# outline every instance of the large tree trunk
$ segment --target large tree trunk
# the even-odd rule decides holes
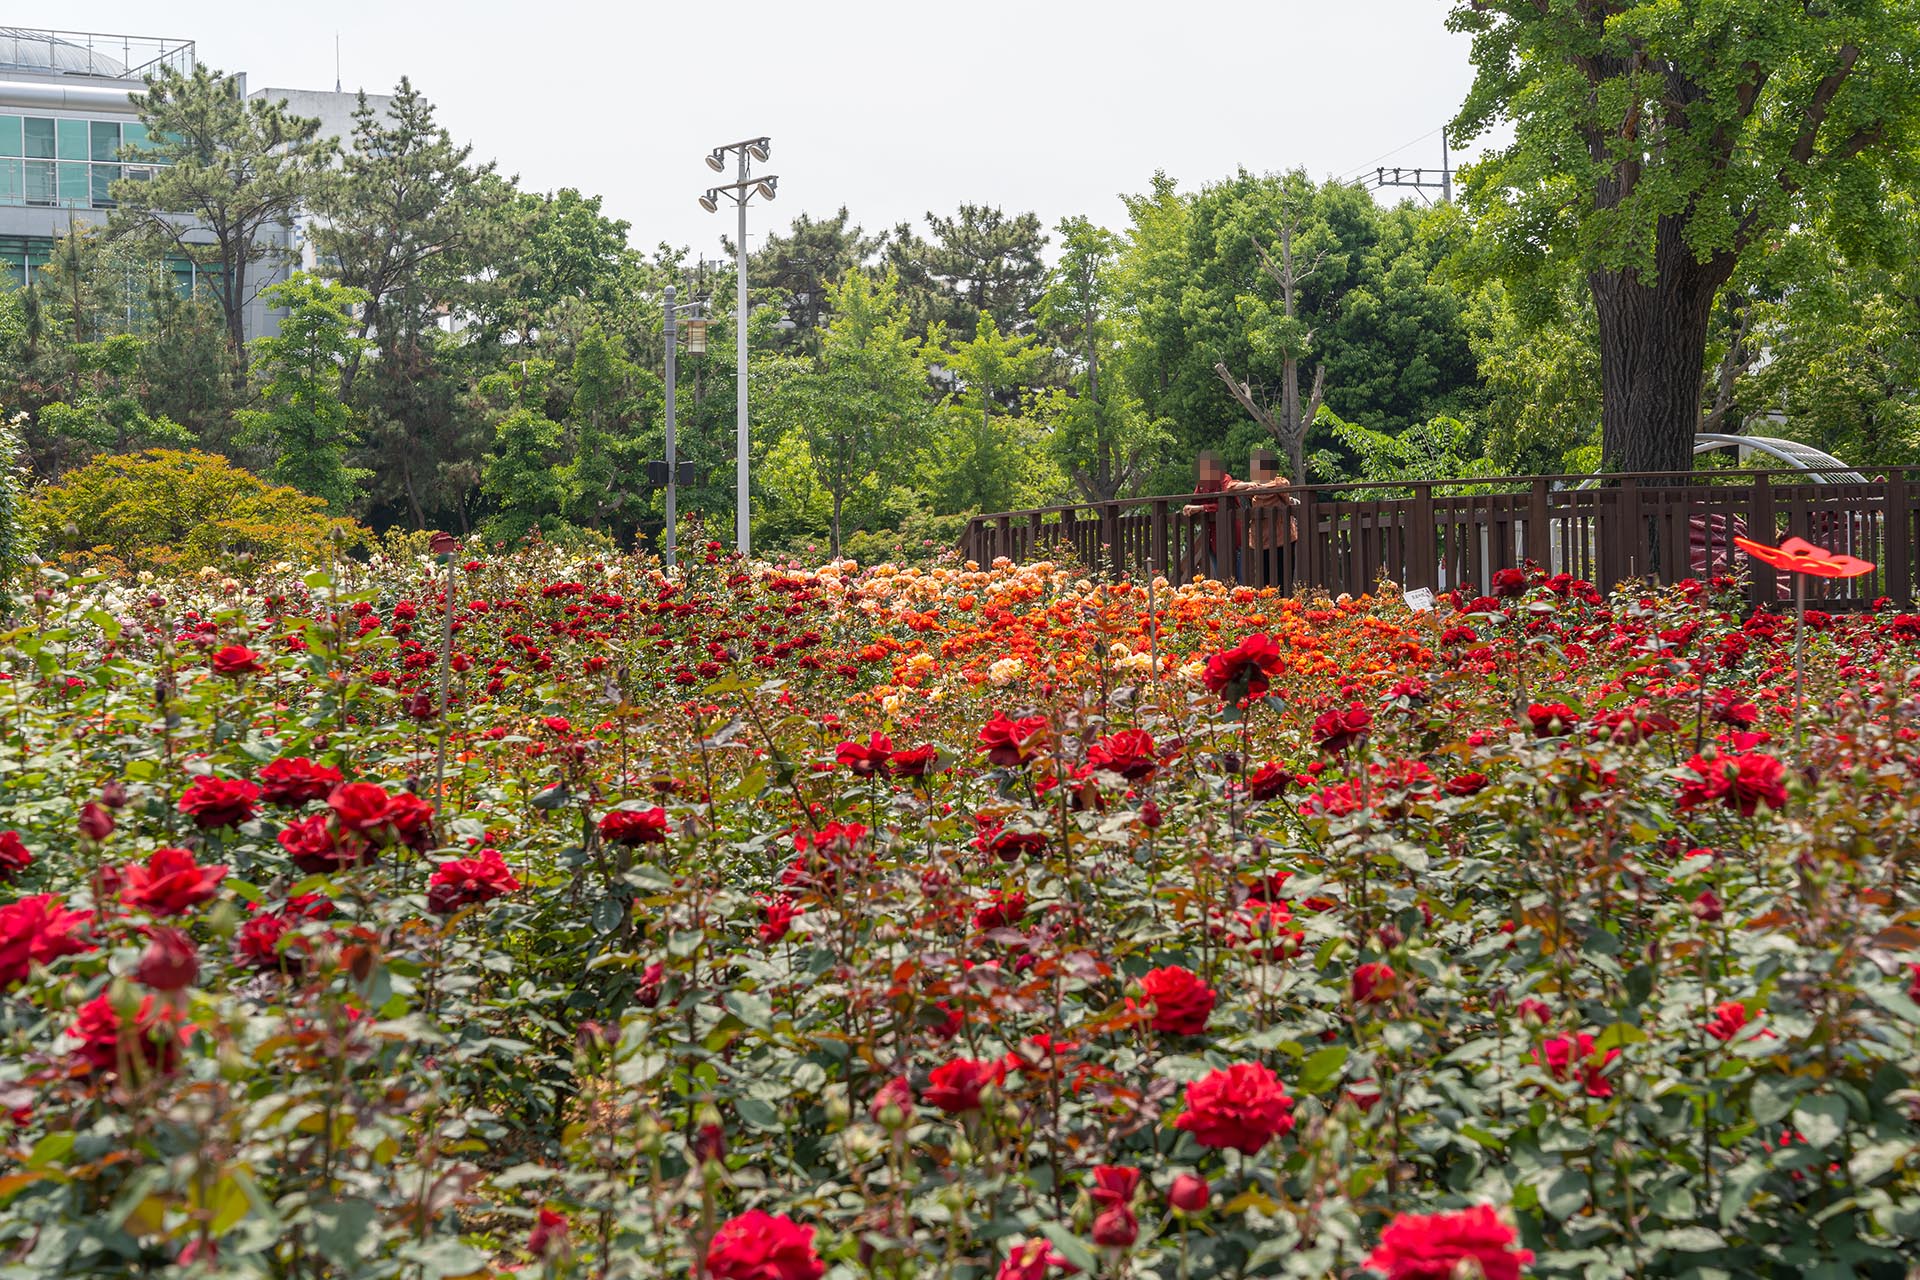
[[[1692,470],[1693,442],[1701,420],[1704,365],[1714,298],[1731,273],[1731,254],[1700,263],[1683,241],[1679,219],[1663,218],[1659,227],[1652,283],[1645,282],[1633,270],[1592,272],[1588,277],[1597,312],[1602,381],[1602,467],[1611,472],[1683,472]]]

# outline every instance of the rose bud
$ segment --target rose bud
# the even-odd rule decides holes
[[[914,1102],[913,1092],[910,1083],[903,1077],[894,1077],[880,1088],[870,1105],[870,1115],[874,1122],[889,1130],[896,1130],[905,1126],[912,1114]]]
[[[1184,1213],[1198,1213],[1205,1210],[1210,1200],[1210,1186],[1206,1180],[1194,1174],[1186,1173],[1176,1176],[1168,1193],[1168,1203],[1171,1209]]]
[[[1723,904],[1711,890],[1704,890],[1694,901],[1691,908],[1692,914],[1702,921],[1709,923],[1720,921],[1723,914]]]
[[[149,931],[150,941],[135,971],[135,977],[138,982],[157,991],[168,992],[177,991],[192,985],[198,975],[198,959],[194,946],[184,933],[172,927],[156,927]]]
[[[83,837],[94,842],[103,842],[115,829],[115,820],[107,810],[94,802],[89,801],[82,806],[78,821],[78,830]]]
[[[125,807],[130,799],[125,784],[118,780],[111,780],[103,784],[100,795],[100,803],[110,808],[117,809]]]

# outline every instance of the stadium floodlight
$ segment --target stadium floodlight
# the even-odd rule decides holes
[[[777,175],[767,175],[755,181],[750,175],[751,162],[765,162],[770,157],[771,141],[766,135],[716,147],[706,157],[707,166],[716,172],[724,172],[724,157],[729,151],[736,155],[738,179],[735,183],[709,189],[698,203],[709,212],[717,212],[719,196],[724,192],[735,202],[739,214],[735,246],[737,278],[736,305],[736,548],[743,558],[751,554],[750,513],[749,363],[748,340],[749,294],[747,276],[747,205],[755,194],[770,202],[775,198]]]

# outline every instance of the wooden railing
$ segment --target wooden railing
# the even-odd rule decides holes
[[[1737,552],[1730,540],[1738,534],[1773,544],[1791,535],[1876,563],[1875,572],[1850,580],[1817,580],[1808,592],[1826,608],[1858,608],[1883,595],[1909,606],[1915,597],[1916,469],[1895,469],[1862,483],[1853,473],[1792,471],[1711,471],[1583,476],[1501,477],[1460,482],[1319,485],[1288,488],[1285,503],[1240,492],[1135,498],[979,516],[970,521],[961,543],[963,556],[984,565],[1003,555],[1016,562],[1069,555],[1092,572],[1119,579],[1158,573],[1177,583],[1203,576],[1250,586],[1364,593],[1383,576],[1405,588],[1445,590],[1461,584],[1486,593],[1496,570],[1529,564],[1592,582],[1604,591],[1634,578],[1666,582],[1739,569],[1749,571],[1752,604],[1784,599],[1789,587],[1774,571]]]

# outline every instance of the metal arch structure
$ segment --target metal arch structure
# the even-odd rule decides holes
[[[1866,477],[1848,468],[1847,464],[1822,451],[1801,443],[1780,438],[1703,432],[1696,435],[1693,451],[1695,456],[1727,448],[1738,449],[1743,465],[1750,453],[1761,453],[1794,470],[1806,471],[1810,482],[1824,484],[1838,483],[1867,484]]]

